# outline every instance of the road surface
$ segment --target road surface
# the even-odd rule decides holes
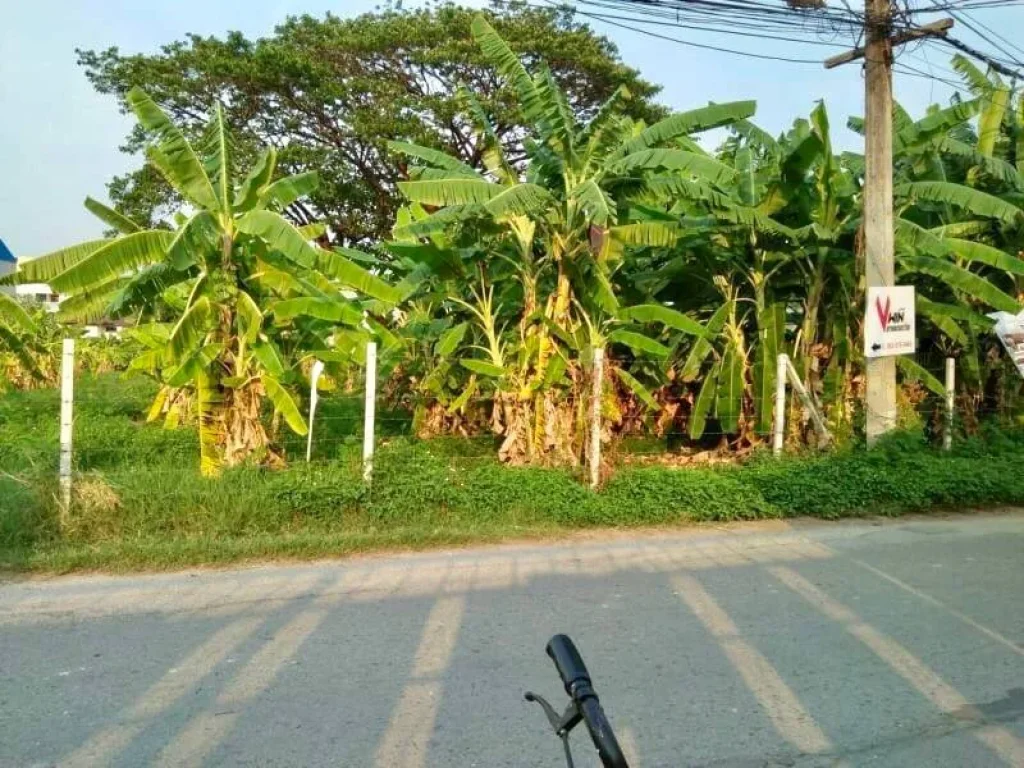
[[[553,667],[542,652],[549,635],[562,630],[576,638],[627,752],[638,766],[1024,766],[1024,515],[1005,514],[880,523],[782,523],[579,539],[552,546],[532,545],[141,577],[83,577],[0,584],[0,765],[453,766],[560,766],[560,747],[537,707],[521,698],[528,687],[562,703]],[[583,729],[574,738],[579,765],[595,765]]]

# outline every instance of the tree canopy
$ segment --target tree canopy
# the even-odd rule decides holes
[[[208,123],[210,104],[221,103],[239,155],[254,160],[259,147],[277,147],[280,167],[286,174],[318,170],[323,183],[307,200],[294,202],[285,213],[299,226],[323,219],[336,241],[345,244],[377,241],[389,233],[400,198],[395,183],[403,178],[404,167],[389,158],[386,141],[399,139],[452,153],[472,166],[479,166],[484,148],[476,139],[465,94],[470,92],[489,117],[508,156],[514,161],[523,157],[515,93],[503,85],[473,40],[469,29],[477,11],[446,4],[431,8],[405,10],[389,5],[380,12],[351,18],[299,16],[289,18],[268,37],[252,40],[235,31],[220,37],[195,36],[163,46],[158,54],[126,54],[116,48],[78,51],[79,62],[97,91],[122,99],[134,87],[142,87],[188,135],[196,137]],[[496,0],[486,15],[526,63],[545,61],[578,117],[586,120],[621,85],[634,95],[627,108],[630,116],[652,121],[664,114],[651,100],[659,90],[621,62],[614,44],[573,20],[570,12]],[[114,206],[140,223],[152,224],[179,205],[173,191],[149,165],[112,181],[108,189]],[[146,137],[136,128],[123,146],[128,153],[143,147]]]

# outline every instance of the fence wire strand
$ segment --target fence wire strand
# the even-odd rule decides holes
[[[657,462],[678,463],[702,457],[737,458],[752,450],[771,448],[776,417],[774,388],[753,390],[754,377],[730,403],[719,395],[704,412],[704,424],[694,427],[703,380],[685,381],[664,374],[665,358],[632,356],[606,358],[601,413],[602,450],[604,463]],[[79,481],[102,475],[114,486],[129,475],[152,477],[165,495],[195,498],[198,486],[174,483],[185,474],[199,474],[199,444],[194,414],[183,413],[179,427],[165,430],[166,413],[148,423],[146,417],[157,388],[154,383],[113,374],[96,377],[79,373],[75,396],[73,471]],[[438,393],[396,390],[383,372],[378,378],[374,446],[386,452],[408,444],[420,445],[428,457],[458,472],[501,462],[500,451],[507,437],[494,415],[518,395],[488,381],[470,395],[457,389],[458,380]],[[947,409],[946,393],[934,383],[945,381],[945,365],[925,361],[916,372],[900,370],[897,426],[920,434],[926,442],[939,447],[949,432],[954,446],[979,432],[986,423],[1018,426],[1024,423],[1020,382],[1005,376],[1000,386],[981,389],[958,380],[952,416]],[[358,474],[361,469],[365,406],[363,370],[357,369],[334,388],[321,388],[312,429],[311,465],[305,470],[306,437],[293,432],[279,419],[271,430],[272,449],[298,471],[318,472],[331,468]],[[59,451],[60,391],[49,389],[0,397],[0,424],[17,421],[26,425],[15,440],[5,438],[0,445],[0,470],[12,476],[28,472],[44,472],[56,477]],[[578,433],[566,436],[575,452],[576,471],[586,466],[591,371],[585,366],[576,381],[560,391]],[[840,412],[848,427],[859,429],[865,415],[861,391],[854,388],[827,402],[823,372],[819,372],[810,393],[830,430]],[[813,443],[814,435],[807,408],[787,387],[785,446],[789,449]],[[655,407],[636,393],[615,369],[630,371],[649,388]],[[304,417],[308,414],[309,381],[297,387]]]

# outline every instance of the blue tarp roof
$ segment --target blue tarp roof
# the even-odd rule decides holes
[[[0,241],[0,262],[5,262],[16,263],[16,259],[5,244],[1,238]]]

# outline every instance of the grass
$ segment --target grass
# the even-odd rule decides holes
[[[316,558],[382,549],[419,548],[542,536],[584,528],[669,525],[687,522],[810,516],[830,519],[863,514],[896,514],[940,508],[1024,504],[1024,478],[1017,469],[1024,458],[1024,436],[996,431],[960,444],[954,454],[938,454],[913,435],[899,434],[873,452],[851,449],[823,456],[800,456],[778,461],[760,455],[741,466],[677,470],[656,466],[620,468],[598,494],[587,490],[570,471],[502,467],[493,458],[490,441],[437,440],[425,443],[409,439],[407,416],[384,413],[372,489],[362,483],[360,461],[361,406],[357,398],[336,397],[323,400],[318,414],[315,462],[305,465],[303,438],[285,441],[292,463],[280,472],[242,466],[213,481],[198,476],[196,437],[191,429],[166,431],[141,419],[154,389],[147,381],[110,375],[79,380],[76,396],[75,455],[75,499],[71,512],[62,520],[55,500],[59,401],[54,391],[11,393],[0,400],[0,568],[17,571],[136,570],[278,558]]]

